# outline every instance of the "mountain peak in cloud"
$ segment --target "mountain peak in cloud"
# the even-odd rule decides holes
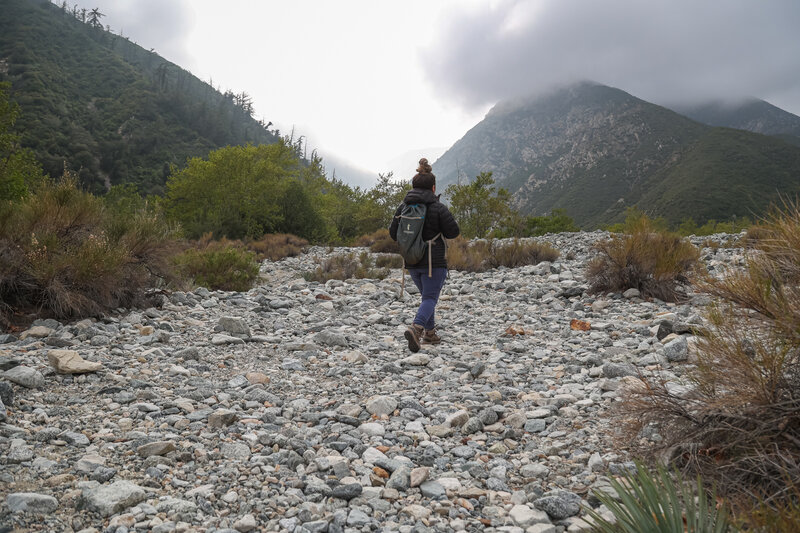
[[[740,99],[744,95],[757,95],[791,111],[800,111],[800,42],[795,21],[800,20],[800,3],[790,0],[761,3],[739,0],[722,3],[684,0],[630,0],[543,2],[535,10],[518,19],[509,30],[509,22],[519,11],[522,0],[501,0],[452,16],[423,61],[429,77],[445,97],[452,98],[471,108],[588,79],[612,86],[621,87],[638,97],[655,102],[695,102],[715,99]]]

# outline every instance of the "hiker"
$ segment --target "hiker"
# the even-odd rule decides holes
[[[412,179],[413,189],[408,192],[402,203],[397,209],[389,230],[392,239],[398,242],[398,229],[401,222],[405,219],[403,214],[415,209],[421,212],[422,219],[421,230],[421,241],[424,245],[424,253],[419,261],[409,264],[406,253],[401,253],[412,280],[420,292],[422,299],[413,323],[403,334],[412,352],[418,352],[421,343],[432,344],[440,344],[441,338],[436,334],[435,307],[447,276],[446,243],[445,239],[452,239],[458,236],[460,232],[459,226],[446,206],[440,202],[436,193],[436,182],[431,166],[426,158],[421,158],[417,169],[417,173]],[[403,238],[399,241],[402,251]],[[404,227],[413,227],[404,223]]]

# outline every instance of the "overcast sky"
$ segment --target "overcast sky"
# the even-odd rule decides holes
[[[324,154],[333,154],[374,173],[394,170],[399,177],[408,177],[414,169],[389,168],[398,155],[422,148],[449,147],[481,119],[492,105],[505,98],[539,92],[555,85],[584,80],[608,84],[655,103],[666,104],[721,98],[759,97],[800,116],[800,1],[794,0],[354,0],[227,0],[79,0],[82,7],[99,7],[113,29],[224,89],[247,92],[253,97],[257,114],[288,133],[292,126]]]

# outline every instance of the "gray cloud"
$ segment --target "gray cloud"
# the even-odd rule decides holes
[[[501,0],[454,16],[447,22],[433,47],[422,58],[429,80],[446,95],[471,108],[515,96],[530,94],[575,81],[589,80],[618,87],[646,100],[668,104],[717,99],[737,99],[753,95],[800,115],[800,2],[789,0],[754,2],[750,0],[553,0],[537,2],[526,0]]]
[[[194,25],[194,13],[190,3],[186,0],[169,1],[157,0],[79,0],[78,5],[87,9],[98,8],[106,15],[102,20],[104,25],[109,25],[115,33],[124,35],[146,49],[154,48],[156,53],[185,68],[193,68],[193,60],[185,45],[186,35]]]

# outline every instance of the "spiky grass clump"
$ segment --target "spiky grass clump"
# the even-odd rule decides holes
[[[729,514],[724,506],[717,508],[717,498],[713,489],[707,494],[699,477],[693,481],[686,480],[677,472],[670,472],[660,465],[655,472],[650,472],[645,466],[637,463],[636,471],[624,474],[620,480],[614,478],[610,482],[619,499],[598,490],[594,496],[611,511],[615,521],[608,521],[595,511],[589,511],[595,533],[724,533],[731,529]]]
[[[683,296],[682,288],[689,284],[689,278],[698,266],[700,251],[687,240],[674,233],[656,229],[648,218],[643,216],[627,224],[628,233],[621,235],[614,235],[608,240],[599,241],[595,247],[599,254],[587,265],[587,278],[590,283],[590,292],[621,292],[631,288],[637,288],[642,295],[657,298],[666,301],[679,301]]]
[[[247,241],[245,244],[248,249],[256,253],[257,259],[262,260],[267,259],[271,261],[278,261],[287,257],[294,257],[303,253],[308,245],[308,241],[291,234],[266,234],[260,239]]]
[[[385,279],[389,273],[388,268],[375,268],[375,261],[368,252],[363,252],[357,256],[353,253],[335,255],[322,261],[315,271],[305,273],[304,278],[309,281],[315,281],[324,283],[332,279],[344,280],[349,279]]]
[[[177,248],[176,228],[170,225],[155,211],[140,210],[122,215],[106,209],[101,200],[79,189],[76,177],[67,172],[59,181],[43,183],[24,199],[0,206],[0,299],[4,304],[4,311],[25,310],[59,318],[72,318],[99,314],[109,309],[132,306],[147,303],[147,289],[174,279],[168,259]]]

